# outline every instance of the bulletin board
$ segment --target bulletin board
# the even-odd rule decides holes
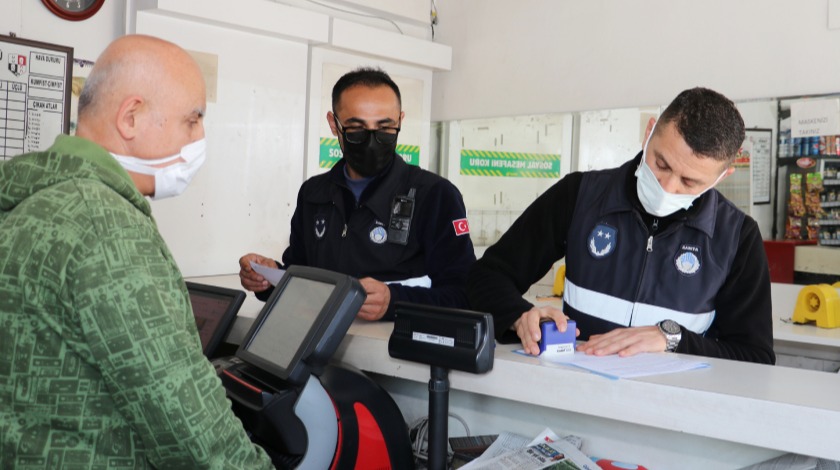
[[[753,204],[769,204],[771,201],[771,184],[772,160],[771,151],[773,139],[771,129],[747,129],[743,149],[749,149],[752,169],[752,180]]]
[[[20,154],[44,149],[50,146],[57,135],[68,132],[70,125],[70,106],[73,48],[7,36],[0,35],[0,160],[5,160]]]

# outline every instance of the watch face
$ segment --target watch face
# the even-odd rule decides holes
[[[42,0],[42,3],[53,13],[60,17],[68,20],[77,21],[86,19],[94,15],[104,4],[104,0]]]
[[[677,334],[681,332],[680,325],[675,322],[671,320],[665,320],[660,323],[661,330],[668,334]]]

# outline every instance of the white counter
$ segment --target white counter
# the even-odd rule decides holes
[[[450,376],[452,389],[465,393],[452,409],[494,415],[499,430],[537,433],[518,422],[520,410],[511,403],[541,406],[532,415],[542,417],[532,428],[538,430],[547,425],[556,431],[583,435],[588,453],[632,461],[654,468],[735,468],[778,455],[769,449],[840,460],[840,446],[836,443],[840,430],[840,376],[820,372],[711,359],[707,369],[635,379],[612,380],[586,372],[513,353],[514,345],[499,345],[496,351],[494,369],[482,376],[453,371]],[[423,400],[430,367],[389,358],[386,344],[392,328],[390,323],[358,323],[353,324],[336,356],[343,362],[366,371],[418,383],[412,386],[387,386],[402,408],[414,399]],[[453,432],[458,431],[457,423],[452,421]],[[616,442],[624,444],[623,449],[616,449]]]
[[[674,468],[737,468],[788,452],[840,460],[840,375],[821,372],[710,359],[711,368],[637,379],[610,380],[597,375],[513,353],[514,345],[497,346],[494,369],[482,376],[451,372],[450,410],[466,418],[474,434],[495,433],[504,430],[534,435],[547,426],[559,433],[574,433],[584,438],[585,453],[640,463],[651,470]],[[429,367],[390,358],[386,347],[393,323],[355,322],[336,355],[336,359],[370,373],[393,395],[408,422],[425,415]],[[808,325],[786,325],[775,332],[789,341],[805,344],[816,342],[833,349],[840,344],[840,331],[818,329]],[[263,305],[250,294],[228,341],[238,343]],[[236,276],[193,278],[197,282],[240,288]],[[464,435],[457,421],[450,420],[451,435]],[[774,328],[779,316],[774,313]],[[787,308],[781,300],[778,307]]]

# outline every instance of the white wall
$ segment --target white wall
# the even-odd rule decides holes
[[[435,73],[431,119],[436,121],[634,107],[669,103],[681,90],[699,85],[715,89],[737,101],[761,98],[840,91],[840,30],[829,30],[827,0],[653,0],[633,1],[611,0],[522,0],[515,2],[500,0],[460,0],[438,3],[439,17],[436,40],[453,48],[452,71]]]
[[[213,55],[217,60],[217,100],[208,103],[205,124],[208,146],[208,159],[186,192],[179,197],[153,202],[152,209],[161,233],[185,276],[237,272],[239,256],[252,251],[278,258],[288,241],[294,202],[304,174],[304,137],[307,86],[306,77],[308,49],[306,44],[146,11],[137,14],[137,31],[170,40],[187,49]],[[268,57],[283,57],[283,60],[264,60]]]
[[[617,0],[524,0],[513,4],[496,0],[465,0],[440,3],[436,40],[453,47],[452,71],[434,73],[432,119],[441,121],[581,111],[580,165],[571,169],[584,169],[593,162],[593,150],[602,155],[603,147],[591,148],[593,140],[585,119],[609,119],[611,115],[630,108],[666,106],[681,90],[699,85],[717,89],[737,102],[748,128],[761,127],[775,129],[775,104],[766,98],[840,91],[840,30],[828,27],[828,1],[764,0],[723,1],[651,0],[628,2]],[[772,204],[751,207],[765,239],[771,239],[773,211]],[[635,131],[635,121],[626,130],[630,138]],[[625,156],[630,159],[641,146],[637,146]]]

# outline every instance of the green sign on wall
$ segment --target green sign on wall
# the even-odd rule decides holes
[[[337,138],[320,138],[320,146],[319,167],[326,169],[331,168],[341,159],[343,155],[338,142]],[[419,146],[405,145],[397,145],[396,152],[408,163],[417,166],[419,165]]]
[[[560,164],[561,156],[557,154],[541,154],[471,150],[461,150],[461,156],[460,175],[481,176],[517,177],[534,178],[560,178]]]

